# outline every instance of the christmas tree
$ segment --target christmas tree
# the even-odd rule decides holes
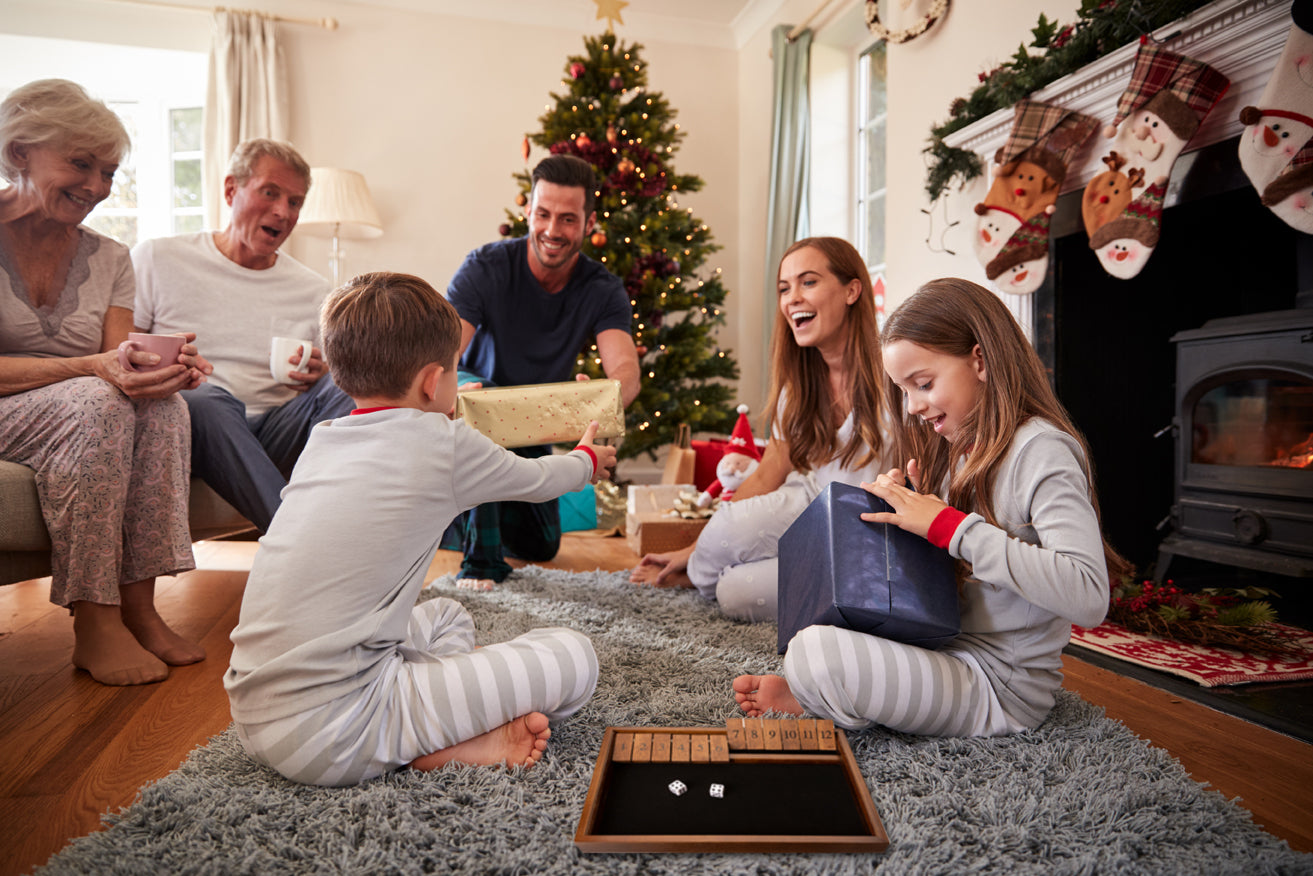
[[[633,306],[632,331],[639,353],[642,378],[641,393],[626,411],[626,436],[620,450],[621,458],[653,453],[671,442],[680,423],[688,423],[693,431],[728,432],[734,421],[733,386],[726,383],[739,377],[734,357],[717,346],[714,330],[724,322],[721,268],[705,269],[708,256],[720,249],[691,208],[680,208],[678,198],[703,187],[700,177],[675,173],[672,159],[684,134],[673,120],[676,113],[660,93],[648,90],[640,44],[624,45],[609,31],[598,38],[585,38],[585,54],[567,58],[563,94],[551,94],[554,101],[540,119],[542,131],[525,138],[524,153],[527,161],[529,140],[553,152],[574,154],[592,163],[598,180],[596,226],[583,250],[623,280]],[[528,202],[530,178],[528,170],[515,175],[521,186],[517,211],[507,210],[510,221],[501,227],[502,236],[517,237],[528,233],[523,209]],[[594,344],[579,353],[579,371],[595,378],[603,375]]]

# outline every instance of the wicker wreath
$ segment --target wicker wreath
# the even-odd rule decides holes
[[[950,0],[935,0],[929,12],[920,20],[910,27],[899,31],[891,31],[880,22],[878,0],[865,0],[865,19],[870,32],[879,39],[895,44],[901,44],[919,36],[946,14]]]

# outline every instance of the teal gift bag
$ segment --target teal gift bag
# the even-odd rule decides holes
[[[566,532],[597,529],[596,497],[593,484],[589,484],[579,491],[564,494],[559,499],[561,531]]]

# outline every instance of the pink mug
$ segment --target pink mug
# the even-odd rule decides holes
[[[121,366],[126,370],[140,372],[151,372],[176,364],[182,347],[185,343],[185,339],[177,335],[160,335],[134,332],[128,334],[128,338],[118,346],[118,356]],[[129,358],[129,351],[140,351],[157,354],[160,358],[158,364],[141,366],[132,363]]]

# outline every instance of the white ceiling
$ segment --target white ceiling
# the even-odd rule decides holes
[[[617,35],[633,40],[656,39],[719,47],[740,48],[782,5],[785,0],[630,0],[620,13],[623,22],[616,27]],[[358,4],[489,20],[555,27],[576,28],[585,33],[600,32],[606,21],[597,19],[597,4],[592,0],[353,0]],[[341,17],[341,27],[350,27],[348,14]]]

